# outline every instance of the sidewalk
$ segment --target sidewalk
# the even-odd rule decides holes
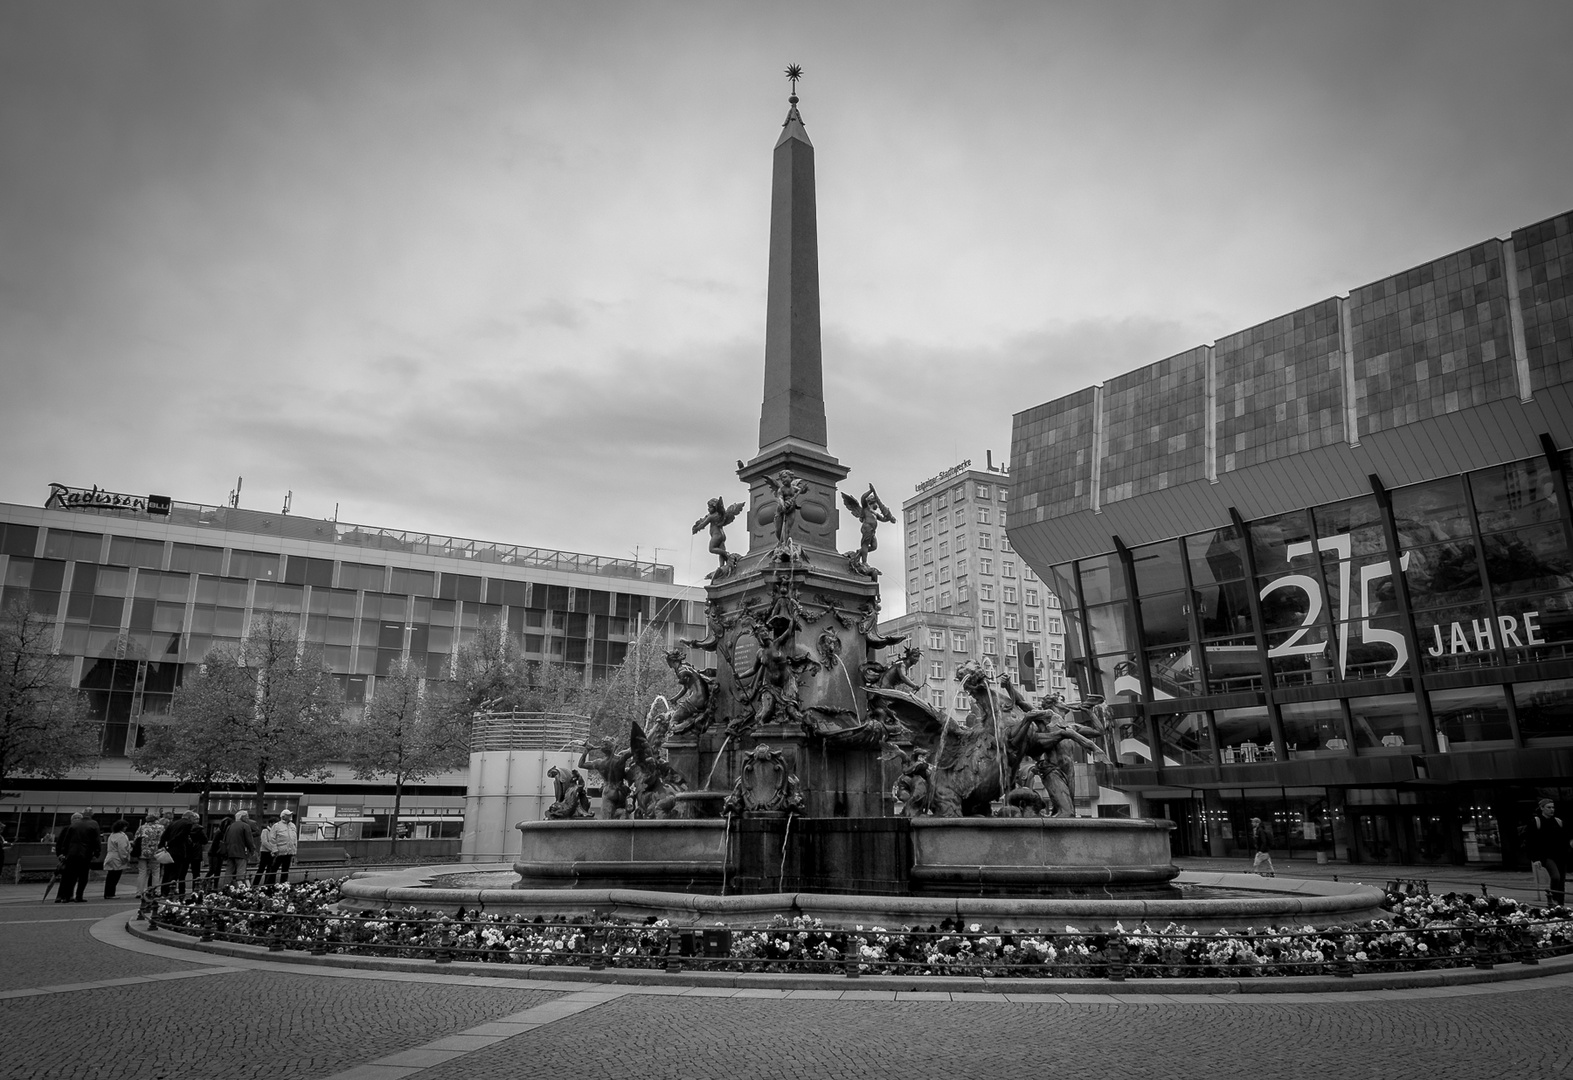
[[[1533,874],[1527,870],[1508,870],[1482,865],[1406,865],[1331,861],[1321,865],[1313,859],[1288,859],[1274,854],[1273,860],[1277,876],[1321,880],[1353,881],[1380,887],[1393,880],[1426,880],[1432,893],[1461,892],[1502,896],[1537,904],[1545,903],[1544,893],[1536,889]],[[1184,871],[1251,873],[1251,858],[1177,857],[1173,862]]]

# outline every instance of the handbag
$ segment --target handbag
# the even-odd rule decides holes
[[[143,838],[138,836],[132,841],[130,852],[130,856],[133,860],[142,858],[142,850]]]
[[[161,848],[156,852],[155,857],[156,861],[161,865],[170,865],[175,861],[174,856],[166,849]]]

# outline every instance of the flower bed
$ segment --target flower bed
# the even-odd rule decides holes
[[[1086,932],[1071,925],[1055,930],[1008,930],[947,922],[931,927],[827,927],[817,919],[778,917],[765,927],[674,927],[665,920],[631,923],[600,916],[549,919],[460,908],[455,914],[412,908],[373,912],[338,912],[339,880],[326,880],[297,885],[237,887],[187,898],[160,899],[155,916],[159,928],[303,951],[523,964],[768,973],[806,973],[1115,978],[1252,977],[1396,971],[1534,961],[1573,951],[1573,912],[1567,908],[1533,909],[1510,899],[1451,893],[1438,897],[1388,894],[1389,917],[1362,926],[1248,928],[1207,933],[1177,925]]]

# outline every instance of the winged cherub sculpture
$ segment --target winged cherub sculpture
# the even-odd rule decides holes
[[[870,577],[878,575],[867,563],[868,554],[877,549],[876,530],[879,522],[894,523],[894,515],[878,495],[871,483],[867,491],[859,500],[843,492],[842,497],[845,506],[861,523],[860,547],[857,551],[847,553],[848,563],[853,570]]]
[[[720,496],[708,500],[706,515],[693,524],[692,533],[697,534],[708,525],[709,531],[709,552],[719,557],[718,574],[730,571],[739,557],[727,551],[724,528],[732,523],[744,508],[744,504],[740,502],[727,505]]]

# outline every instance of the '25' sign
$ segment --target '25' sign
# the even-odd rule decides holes
[[[1298,589],[1305,593],[1308,603],[1302,623],[1287,639],[1269,651],[1269,656],[1319,655],[1325,652],[1326,642],[1306,642],[1302,640],[1316,624],[1326,603],[1318,578],[1309,574],[1292,573],[1273,580],[1261,589],[1259,596],[1263,600],[1279,589]],[[1394,676],[1409,662],[1406,641],[1400,632],[1378,628],[1371,624],[1372,609],[1371,592],[1373,583],[1393,575],[1393,563],[1389,560],[1359,567],[1360,632],[1365,643],[1390,645],[1396,655],[1386,677]],[[1290,562],[1322,552],[1335,552],[1338,556],[1339,596],[1339,621],[1344,626],[1350,626],[1354,571],[1351,537],[1345,534],[1286,545],[1286,556]],[[1349,632],[1338,634],[1338,665],[1340,678],[1344,677],[1347,663]],[[1411,555],[1402,553],[1398,565],[1401,570],[1408,570]]]

